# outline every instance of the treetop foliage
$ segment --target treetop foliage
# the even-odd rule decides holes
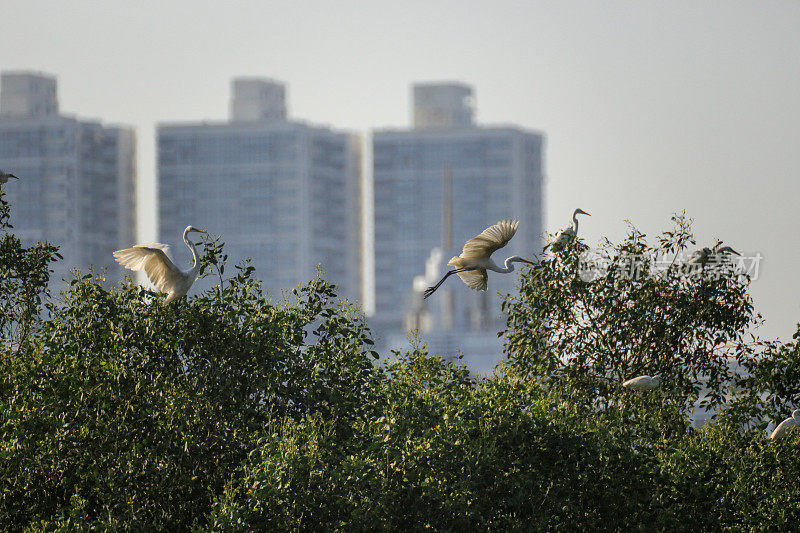
[[[505,359],[490,376],[473,376],[463,364],[430,354],[418,340],[411,349],[379,360],[368,325],[353,305],[336,298],[336,289],[319,275],[279,300],[270,300],[247,262],[227,271],[224,244],[214,236],[204,239],[201,266],[220,283],[208,291],[166,304],[163,296],[128,282],[110,286],[99,272],[77,273],[62,296],[47,293],[51,265],[60,258],[56,247],[43,242],[27,247],[14,235],[9,207],[0,188],[0,529],[11,531],[94,530],[234,531],[275,530],[616,531],[624,529],[735,531],[790,530],[800,517],[800,430],[775,443],[767,438],[766,423],[783,419],[800,401],[800,358],[797,339],[784,345],[751,336],[760,321],[748,292],[749,278],[728,263],[686,274],[679,260],[655,270],[654,261],[694,245],[687,218],[676,215],[671,229],[650,242],[633,227],[622,243],[605,242],[593,255],[604,259],[605,273],[585,281],[586,248],[579,240],[521,273],[518,291],[506,297]],[[661,374],[662,387],[641,393],[622,388],[621,381],[638,374]],[[692,428],[688,418],[699,405],[714,407],[719,413],[701,429]],[[639,276],[616,275],[636,257]]]

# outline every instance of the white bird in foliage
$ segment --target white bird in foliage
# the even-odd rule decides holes
[[[19,179],[18,177],[11,173],[8,173],[0,169],[0,184],[4,184],[7,183],[10,178]]]
[[[773,440],[781,438],[786,435],[789,429],[795,426],[800,425],[800,409],[798,409],[793,412],[791,417],[787,418],[778,425],[771,434],[769,438]]]
[[[424,298],[428,297],[440,287],[445,280],[453,274],[457,274],[467,286],[475,290],[486,290],[488,278],[487,269],[500,273],[512,273],[515,269],[513,262],[535,263],[517,256],[508,257],[505,261],[503,268],[492,262],[491,254],[506,245],[514,235],[519,225],[518,221],[503,220],[485,229],[482,233],[466,242],[460,255],[452,258],[447,264],[456,268],[448,271],[436,285],[428,288],[424,294]]]
[[[185,272],[178,269],[167,255],[169,249],[167,245],[156,243],[139,245],[129,248],[115,251],[113,254],[117,262],[129,269],[136,271],[144,270],[150,280],[160,292],[164,292],[168,294],[166,302],[185,296],[198,275],[200,268],[197,251],[194,244],[187,238],[190,232],[206,233],[206,231],[198,229],[192,226],[187,226],[183,233],[183,240],[192,252],[194,263],[191,269]]]
[[[577,217],[578,214],[583,214],[591,217],[591,215],[579,208],[574,211],[572,219],[573,221],[573,225],[560,231],[556,236],[554,241],[548,245],[552,250],[557,252],[562,250],[567,243],[577,237],[579,223]]]
[[[660,386],[661,380],[661,376],[657,374],[652,377],[648,375],[639,376],[625,381],[622,385],[623,387],[638,391],[644,391],[656,389]]]

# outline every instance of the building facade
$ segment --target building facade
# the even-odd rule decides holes
[[[131,127],[110,126],[59,114],[56,80],[53,76],[29,72],[4,72],[0,77],[0,168],[14,173],[20,178],[5,188],[12,208],[12,221],[15,233],[28,246],[37,241],[48,241],[59,246],[63,260],[55,264],[51,287],[57,290],[65,286],[61,280],[72,278],[71,268],[107,267],[107,280],[118,280],[124,273],[112,256],[113,251],[131,244],[135,237],[135,134]]]
[[[428,300],[422,301],[420,287],[412,288],[415,278],[423,274],[432,257],[436,256],[435,277],[444,274],[448,259],[459,254],[465,241],[502,219],[518,219],[520,224],[516,235],[506,247],[495,253],[498,265],[510,255],[530,256],[542,251],[544,179],[543,172],[544,135],[512,126],[481,126],[474,123],[471,87],[457,83],[416,85],[413,89],[413,128],[404,130],[382,130],[373,133],[374,246],[375,260],[375,314],[371,319],[377,331],[387,339],[401,335],[412,325],[432,334],[439,332],[497,331],[502,323],[499,293],[511,292],[517,275],[489,275],[488,289],[484,294],[473,291],[453,277]]]
[[[281,289],[290,289],[313,278],[318,264],[324,270],[326,279],[340,286],[339,295],[360,301],[361,215],[361,155],[358,135],[287,120],[284,85],[272,80],[241,78],[232,82],[231,121],[221,123],[163,124],[157,128],[158,166],[159,238],[163,243],[176,244],[184,228],[191,224],[222,236],[231,265],[251,257],[258,277],[272,294],[279,296]]]

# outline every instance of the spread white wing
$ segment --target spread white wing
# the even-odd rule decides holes
[[[505,246],[514,235],[520,223],[516,220],[503,220],[494,225],[487,228],[479,235],[467,241],[464,246],[460,257],[466,259],[473,259],[483,257],[487,258],[495,251]],[[462,277],[467,285],[472,286],[463,276]]]
[[[456,273],[467,286],[475,290],[481,290],[485,291],[487,288],[488,277],[486,269],[476,269],[474,270],[468,270]]]
[[[159,243],[149,243],[115,251],[113,254],[117,262],[129,269],[136,271],[144,270],[150,280],[160,292],[170,292],[186,276],[174,264],[167,254],[169,247]]]

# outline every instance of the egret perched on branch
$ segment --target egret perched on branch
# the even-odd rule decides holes
[[[197,251],[194,244],[187,238],[190,232],[206,233],[206,231],[198,229],[192,226],[187,226],[183,233],[183,240],[192,252],[194,263],[191,269],[185,272],[178,269],[167,255],[169,249],[167,245],[158,243],[138,245],[130,248],[115,251],[113,254],[117,262],[129,269],[136,271],[144,270],[150,280],[160,292],[164,292],[168,294],[166,302],[185,296],[198,275],[200,268]]]
[[[577,235],[579,225],[577,217],[578,214],[583,214],[591,217],[591,215],[579,208],[574,211],[572,219],[573,223],[572,227],[565,228],[556,235],[555,240],[544,248],[545,250],[549,246],[553,251],[557,252],[563,249],[564,247],[569,241],[574,239]]]
[[[710,261],[713,263],[721,263],[723,258],[722,254],[726,252],[737,255],[741,255],[730,246],[726,246],[718,249],[719,245],[723,243],[720,241],[712,248],[705,247],[694,252],[690,258],[685,262],[689,265],[705,265]]]
[[[775,429],[770,436],[770,439],[779,439],[786,435],[788,430],[792,427],[800,424],[800,409],[798,409],[793,412],[791,417],[787,418],[778,425]]]
[[[504,267],[500,267],[491,260],[491,254],[497,250],[505,246],[514,235],[520,223],[516,220],[512,221],[505,220],[485,229],[482,233],[466,242],[460,255],[452,258],[447,264],[456,268],[448,271],[442,279],[434,286],[428,288],[424,294],[424,298],[428,297],[440,287],[445,280],[456,273],[469,288],[486,291],[488,278],[487,269],[500,273],[510,273],[514,271],[514,262],[536,263],[517,256],[510,257],[505,260]]]
[[[7,173],[1,169],[0,170],[0,184],[4,184],[7,183],[10,178],[19,179],[18,177],[11,173]]]
[[[622,385],[623,387],[638,391],[652,390],[659,387],[661,382],[661,376],[657,374],[652,377],[648,375],[639,376],[625,381]]]

